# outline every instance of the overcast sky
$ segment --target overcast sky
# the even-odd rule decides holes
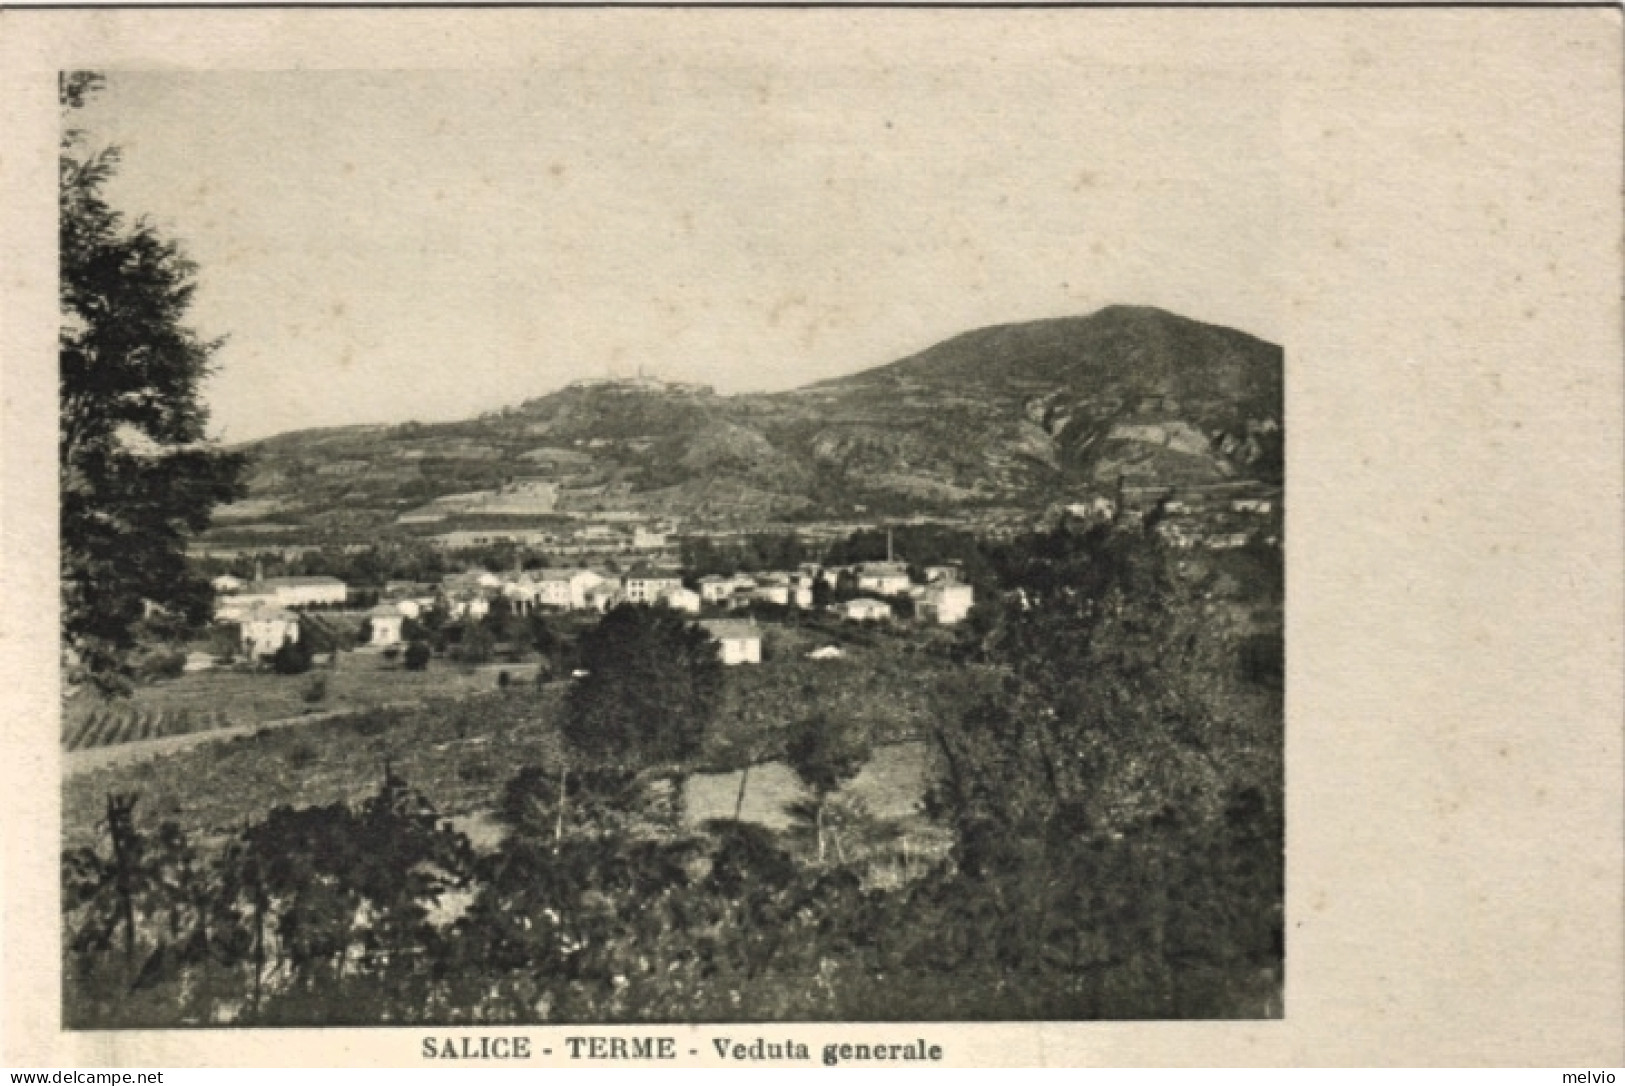
[[[1111,302],[1153,304],[1274,339],[1278,323],[1279,94],[1269,77],[1201,69],[1083,63],[1065,44],[1006,51],[879,37],[862,50],[785,50],[783,42],[736,41],[706,57],[651,49],[511,72],[110,73],[105,92],[76,122],[125,153],[111,198],[180,238],[201,270],[193,323],[206,335],[229,335],[208,388],[216,435],[233,442],[309,425],[462,418],[548,392],[577,377],[637,373],[710,383],[723,392],[784,388],[881,364],[974,326],[1091,311]]]

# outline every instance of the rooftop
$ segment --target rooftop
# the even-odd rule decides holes
[[[761,628],[749,622],[735,620],[712,620],[699,623],[714,639],[721,641],[761,639]]]
[[[298,621],[295,615],[288,611],[278,608],[266,606],[255,606],[241,616],[239,621],[246,622],[283,621],[292,623]]]
[[[680,580],[680,571],[673,569],[662,569],[639,564],[625,575],[630,579],[665,579]]]

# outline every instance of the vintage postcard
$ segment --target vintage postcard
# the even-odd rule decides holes
[[[1598,7],[1508,9],[676,8],[8,11],[0,15],[7,278],[4,295],[7,755],[3,1062],[20,1065],[803,1066],[1334,1063],[1619,1064],[1622,987],[1620,12]]]

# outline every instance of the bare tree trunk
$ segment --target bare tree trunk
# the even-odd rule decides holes
[[[741,819],[743,805],[745,798],[748,779],[751,767],[748,761],[743,770],[737,795],[734,816],[736,822]]]
[[[561,772],[556,816],[554,853],[558,852],[561,846],[565,812],[568,766],[566,762],[561,768]]]
[[[816,807],[815,820],[819,863],[823,865],[825,858],[824,800],[820,796]]]
[[[127,966],[133,965],[135,954],[135,922],[133,904],[135,872],[132,851],[134,797],[116,796],[109,794],[107,798],[107,817],[115,870],[115,889],[119,921],[124,931],[124,948]]]
[[[254,1007],[256,1016],[260,1008],[262,995],[262,980],[265,960],[264,931],[264,910],[265,904],[263,890],[256,875],[254,890],[254,982],[253,986],[254,996]]]

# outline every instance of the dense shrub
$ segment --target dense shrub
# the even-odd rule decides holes
[[[188,657],[184,650],[159,647],[148,652],[141,657],[137,666],[138,676],[147,681],[178,678],[183,672]]]
[[[495,647],[495,642],[491,629],[484,623],[475,623],[465,629],[459,642],[450,651],[452,658],[464,664],[473,665],[483,664],[490,661]]]
[[[411,642],[406,649],[404,656],[404,665],[407,670],[416,671],[422,671],[427,668],[432,655],[430,647],[426,642],[420,640]]]
[[[310,648],[301,640],[288,639],[272,655],[272,668],[277,674],[288,675],[302,674],[309,671],[312,665],[312,658]]]

